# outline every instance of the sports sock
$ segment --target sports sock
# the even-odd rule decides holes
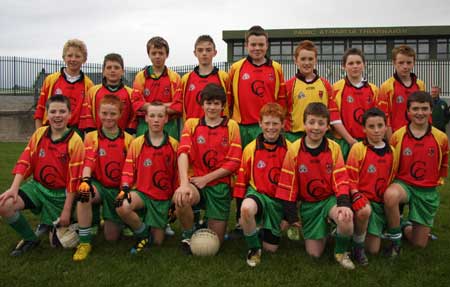
[[[140,238],[144,238],[149,236],[149,229],[146,225],[145,223],[141,223],[141,226],[137,229],[133,231],[136,237]]]
[[[335,242],[335,254],[339,254],[347,252],[352,238],[350,237],[352,236],[345,236],[338,233],[336,233]]]
[[[364,234],[358,235],[354,234],[353,237],[353,246],[356,247],[363,248],[366,236],[366,232],[362,233]]]
[[[83,227],[79,227],[79,235],[80,243],[91,243],[91,237],[92,239],[91,230],[91,226],[84,228]]]
[[[249,234],[244,234],[244,237],[246,242],[249,249],[260,249],[261,247],[261,243],[259,239],[257,230],[255,229],[254,231]]]
[[[401,227],[399,226],[394,228],[389,228],[387,231],[387,238],[392,241],[394,245],[400,246],[401,244],[401,240],[402,236]]]
[[[25,218],[20,212],[16,211],[16,213],[12,216],[8,218],[4,218],[7,222],[15,231],[21,235],[24,240],[29,241],[34,241],[38,239]]]

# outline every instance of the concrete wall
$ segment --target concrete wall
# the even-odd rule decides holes
[[[34,131],[34,122],[33,117],[34,111],[28,111],[0,111],[0,142],[26,142]]]

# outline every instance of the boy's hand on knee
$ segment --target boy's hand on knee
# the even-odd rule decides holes
[[[18,193],[18,191],[14,190],[11,188],[0,195],[0,206],[3,206],[5,203],[7,199],[12,198],[14,205],[17,201]]]
[[[91,178],[87,177],[85,177],[79,186],[78,191],[78,200],[81,202],[89,202],[90,197],[91,195],[93,199],[95,194],[91,181]]]
[[[362,193],[358,191],[358,192],[353,193],[351,197],[352,199],[352,208],[355,212],[361,209],[368,204],[369,204],[369,202],[366,196]]]
[[[337,207],[337,217],[338,221],[348,222],[353,220],[353,214],[352,210],[348,207],[347,207],[341,206],[343,207]]]
[[[130,191],[128,186],[123,186],[121,190],[117,196],[116,195],[115,203],[115,207],[117,208],[122,206],[124,200],[126,199],[129,202],[127,203],[131,203],[131,196]]]

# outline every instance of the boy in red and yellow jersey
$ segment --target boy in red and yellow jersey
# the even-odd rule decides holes
[[[201,93],[201,104],[205,113],[203,118],[193,118],[186,121],[178,151],[178,166],[180,178],[180,186],[175,192],[173,199],[183,232],[182,249],[186,252],[190,252],[189,240],[194,230],[194,224],[192,207],[198,205],[205,210],[205,216],[208,220],[208,227],[216,232],[221,242],[223,241],[230,209],[231,193],[230,187],[232,174],[238,170],[242,154],[239,132],[239,128],[236,122],[222,115],[226,100],[226,94],[221,86],[214,84],[208,84]]]
[[[82,140],[74,130],[67,127],[70,116],[70,102],[68,98],[62,95],[56,95],[49,98],[46,102],[49,126],[41,127],[35,131],[18,161],[13,171],[15,176],[10,188],[0,196],[0,214],[6,221],[23,239],[12,252],[11,256],[18,256],[39,245],[39,240],[20,211],[29,208],[34,214],[40,214],[40,222],[51,226],[59,218],[59,226],[69,226],[71,219],[72,206],[80,180],[81,170],[84,158],[84,148]],[[24,180],[32,174],[32,179],[21,185]]]
[[[80,118],[80,128],[86,132],[89,132],[95,130],[100,130],[102,126],[102,122],[99,115],[100,105],[101,101],[105,95],[112,94],[119,98],[122,103],[122,109],[121,116],[118,122],[118,129],[125,130],[134,135],[136,127],[136,123],[133,121],[134,117],[132,106],[131,97],[132,89],[122,83],[122,77],[124,73],[124,62],[120,54],[111,53],[106,55],[104,58],[103,67],[103,84],[96,85],[89,90],[83,104],[82,114]]]
[[[324,250],[328,233],[329,220],[335,221],[337,228],[335,242],[335,260],[346,269],[354,269],[355,267],[348,255],[348,250],[353,232],[353,216],[349,194],[348,175],[339,145],[335,142],[326,138],[325,134],[329,127],[329,113],[327,107],[321,103],[310,103],[305,110],[303,117],[306,135],[292,144],[285,156],[276,194],[277,198],[283,200],[284,214],[289,224],[299,227],[300,223],[296,205],[297,201],[301,200],[300,212],[306,251],[310,256],[320,257]]]
[[[446,134],[431,126],[429,119],[432,112],[432,98],[427,92],[418,91],[411,94],[407,100],[407,110],[410,123],[396,131],[391,138],[391,144],[394,148],[394,157],[400,164],[394,181],[384,193],[385,208],[388,224],[388,238],[393,242],[387,252],[387,256],[399,256],[402,233],[400,226],[400,219],[399,204],[409,204],[409,219],[413,225],[405,228],[404,233],[407,239],[414,245],[420,247],[426,247],[429,233],[434,222],[434,218],[440,203],[440,197],[437,188],[447,176],[448,166],[448,139]]]
[[[355,261],[362,265],[368,265],[368,259],[365,253],[365,246],[370,253],[375,254],[379,252],[381,241],[381,237],[386,226],[386,220],[384,212],[383,195],[393,178],[396,165],[393,154],[393,148],[384,140],[387,128],[385,114],[380,110],[376,108],[371,108],[364,113],[362,117],[362,122],[366,136],[364,141],[356,143],[352,146],[347,160],[346,167],[349,175],[352,199],[352,208],[355,214],[354,223],[353,245],[352,254]]]
[[[143,108],[144,104],[156,101],[162,102],[168,109],[168,113],[171,118],[164,128],[168,135],[178,140],[180,131],[177,112],[169,108],[172,104],[175,98],[175,94],[180,90],[180,75],[166,66],[166,61],[169,55],[169,45],[167,41],[161,37],[155,36],[150,39],[147,43],[147,53],[152,65],[147,66],[141,71],[136,74],[133,84],[133,107],[136,112],[143,114],[138,117],[138,124],[136,136],[144,135],[148,130],[148,126],[145,120],[145,112],[139,112]]]
[[[375,102],[378,95],[378,88],[373,84],[363,78],[365,63],[364,55],[361,50],[354,48],[350,48],[343,54],[342,65],[346,72],[346,77],[337,82],[333,85],[333,92],[332,103],[329,108],[330,112],[331,124],[335,132],[335,141],[339,143],[345,160],[346,159],[351,146],[359,140],[365,139],[364,128],[362,122],[362,117],[365,111],[375,106]]]
[[[328,81],[318,75],[315,69],[317,62],[317,49],[313,42],[306,40],[299,43],[295,51],[295,55],[294,60],[297,66],[298,70],[296,75],[286,82],[287,103],[289,118],[286,129],[286,138],[292,142],[304,135],[303,116],[304,111],[307,105],[312,102],[321,102],[329,107],[329,101],[333,93],[332,88]]]
[[[196,40],[194,48],[194,54],[198,60],[198,66],[194,68],[194,70],[184,75],[181,80],[181,89],[176,93],[176,98],[171,108],[172,109],[182,114],[184,120],[192,118],[200,118],[204,116],[204,112],[202,108],[200,96],[201,92],[208,84],[213,83],[222,87],[227,94],[228,74],[214,66],[212,62],[217,53],[215,43],[211,36],[207,35],[201,35]],[[227,116],[229,115],[227,104],[225,107],[223,114]]]
[[[131,254],[136,254],[149,247],[151,243],[162,244],[164,237],[164,229],[168,222],[168,212],[171,205],[171,199],[177,184],[177,170],[176,166],[178,142],[163,131],[168,119],[167,108],[162,102],[153,102],[146,105],[146,121],[148,125],[148,131],[143,135],[136,138],[130,145],[122,174],[121,183],[122,190],[116,198],[116,210],[121,218],[133,231],[138,240],[131,250]],[[144,211],[143,222],[138,214],[139,211]]]
[[[247,32],[245,36],[245,45],[248,52],[248,56],[234,63],[231,67],[229,73],[229,99],[228,103],[231,118],[236,121],[239,125],[241,141],[243,149],[250,142],[254,140],[261,131],[259,124],[259,111],[266,103],[273,102],[279,103],[282,107],[286,108],[286,89],[284,79],[283,71],[280,64],[267,58],[266,54],[269,46],[268,33],[260,26],[253,26]],[[242,230],[238,223],[235,228],[230,234],[231,238],[242,236]],[[241,200],[236,198],[236,221],[239,222]]]
[[[254,267],[260,263],[261,251],[261,244],[258,234],[257,227],[257,222],[263,226],[262,233],[262,246],[266,251],[274,252],[278,249],[281,233],[280,226],[283,215],[283,209],[281,204],[275,197],[276,190],[281,169],[284,157],[291,143],[286,140],[281,133],[284,123],[286,113],[283,107],[276,103],[269,103],[264,105],[260,112],[260,124],[262,132],[257,138],[246,146],[243,152],[242,160],[233,194],[234,197],[244,199],[241,208],[241,218],[240,223],[243,229],[245,239],[248,247],[247,262],[249,266]]]
[[[81,66],[87,61],[87,49],[85,43],[77,39],[73,39],[66,42],[63,49],[63,55],[62,57],[66,65],[66,67],[61,68],[61,71],[52,74],[46,77],[42,86],[34,117],[36,129],[44,125],[48,125],[48,114],[46,110],[46,103],[49,98],[54,95],[64,95],[70,99],[71,113],[71,118],[69,119],[68,126],[78,128],[83,103],[85,96],[90,88],[93,86],[93,82],[81,71]]]
[[[121,113],[123,109],[123,104],[117,96],[110,94],[103,96],[99,103],[98,117],[102,124],[100,129],[87,134],[84,141],[85,147],[85,160],[82,175],[82,182],[78,189],[79,200],[77,204],[77,215],[79,230],[80,243],[73,257],[73,261],[81,261],[86,259],[91,250],[91,229],[93,213],[92,208],[93,204],[97,205],[102,204],[102,208],[104,223],[104,233],[106,240],[118,240],[123,223],[116,213],[114,203],[120,187],[121,172],[124,164],[127,150],[132,140],[132,136],[120,129],[118,124],[121,118]]]
[[[425,91],[425,85],[423,81],[418,79],[416,75],[412,71],[414,67],[416,56],[416,52],[409,46],[405,45],[401,45],[392,49],[392,60],[395,71],[394,75],[383,83],[380,88],[379,99],[376,106],[385,112],[388,120],[388,128],[387,135],[389,140],[393,132],[408,124],[408,120],[406,103],[409,96],[416,91]]]

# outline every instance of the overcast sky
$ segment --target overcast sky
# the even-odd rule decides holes
[[[66,40],[73,38],[83,39],[88,47],[88,62],[101,62],[105,54],[112,52],[120,53],[124,58],[126,66],[141,67],[148,64],[145,45],[148,39],[157,35],[164,37],[169,43],[171,51],[167,64],[170,66],[197,63],[192,51],[195,39],[202,34],[210,34],[216,41],[218,52],[215,61],[226,61],[226,46],[222,38],[222,30],[245,30],[254,25],[260,25],[266,29],[301,28],[406,26],[437,25],[450,25],[450,5],[448,0],[372,0],[368,1],[332,0],[275,0],[243,1],[205,0],[189,1],[157,0],[137,1],[115,0],[102,1],[88,0],[57,1],[53,0],[28,1],[16,0],[0,0],[0,55],[55,59],[60,59],[62,48]]]

